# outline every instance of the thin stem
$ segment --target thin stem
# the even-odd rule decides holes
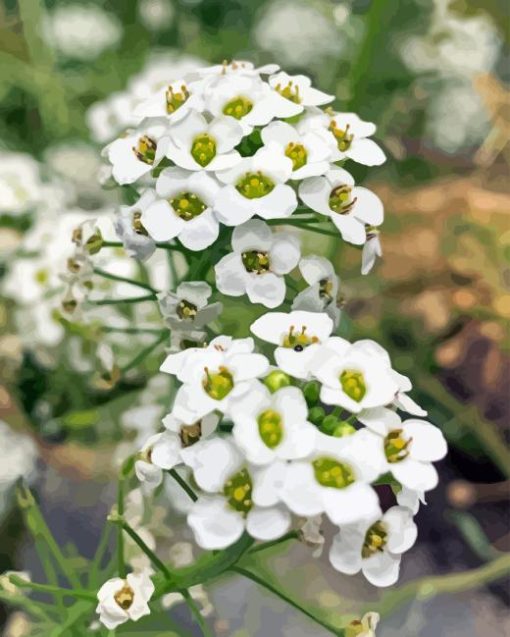
[[[178,252],[185,254],[188,252],[185,247],[174,244],[170,244],[163,242],[156,242],[156,247],[162,249],[169,251],[173,251]],[[101,248],[124,248],[124,244],[119,241],[103,241]]]
[[[142,361],[154,351],[160,343],[162,343],[168,336],[168,331],[164,330],[160,332],[159,337],[152,343],[145,348],[138,354],[128,363],[121,368],[121,372],[125,373],[139,365]]]
[[[186,588],[180,591],[187,605],[200,628],[204,637],[213,637],[213,634],[200,612],[200,611],[192,597],[190,593]]]
[[[310,223],[314,223],[314,224],[323,222],[324,221],[314,216],[307,217],[299,216],[299,218],[291,218],[293,217],[270,219],[265,222],[269,225],[297,225],[305,227]]]
[[[125,277],[108,272],[99,268],[93,268],[94,273],[104,278],[115,281],[124,282],[150,291],[155,295],[158,291],[153,288],[149,284],[137,281],[128,277]]]
[[[37,583],[28,581],[21,577],[14,575],[9,575],[10,582],[20,588],[27,588],[37,592],[47,593],[64,597],[73,597],[76,599],[81,599],[91,601],[96,601],[96,596],[94,593],[80,589],[67,589],[56,586]]]
[[[188,484],[178,473],[175,469],[172,469],[167,472],[179,485],[194,502],[198,500],[198,496]]]
[[[292,530],[287,533],[278,539],[262,543],[251,548],[248,552],[248,554],[252,554],[267,550],[268,549],[290,540],[293,539],[298,539],[299,535],[298,531]]]
[[[133,304],[148,301],[152,301],[157,300],[156,294],[152,293],[150,294],[137,297],[124,298],[120,299],[104,299],[88,301],[91,304],[99,306],[107,305],[128,304]]]
[[[119,576],[122,578],[126,578],[126,568],[124,558],[124,539],[122,526],[119,524],[117,531],[117,559]],[[117,505],[117,512],[120,517],[124,515],[124,478],[119,478],[118,482]]]
[[[30,614],[44,622],[54,623],[49,611],[53,610],[50,605],[46,608],[47,605],[43,602],[30,599],[28,596],[8,593],[0,590],[0,601],[7,605],[19,607],[29,614]]]
[[[344,637],[345,631],[332,625],[328,622],[318,617],[310,611],[304,608],[297,602],[288,596],[288,595],[271,584],[265,579],[250,571],[244,568],[234,565],[229,569],[253,581],[262,587],[268,590],[291,606],[300,611],[313,621],[332,633],[333,634],[339,637]]]
[[[173,581],[174,577],[168,568],[157,556],[129,524],[125,521],[121,521],[120,526],[149,558],[156,568],[161,571],[167,580]]]
[[[102,326],[101,329],[103,332],[110,333],[140,334],[160,334],[162,329],[154,328],[146,328],[126,327],[106,326]]]
[[[98,583],[99,573],[101,569],[101,564],[107,552],[112,528],[109,524],[104,525],[100,540],[94,556],[90,571],[89,580],[89,585],[94,586]]]

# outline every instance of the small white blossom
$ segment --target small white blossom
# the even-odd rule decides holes
[[[329,555],[331,563],[336,570],[348,574],[355,574],[361,570],[368,581],[375,586],[383,587],[390,586],[396,582],[399,574],[401,555],[413,546],[417,537],[417,529],[411,510],[398,506],[393,506],[384,515],[353,525],[343,526],[333,540]]]
[[[178,286],[175,293],[170,292],[157,294],[161,312],[166,322],[172,330],[179,330],[183,332],[188,332],[202,329],[214,321],[221,313],[223,305],[218,302],[208,304],[208,300],[212,293],[211,287],[203,281],[185,281]]]
[[[99,603],[96,609],[100,620],[108,629],[112,630],[129,620],[136,621],[146,615],[150,614],[148,603],[154,591],[154,585],[147,572],[143,571],[138,573],[129,573],[125,579],[117,577],[109,580],[102,585],[97,594]]]
[[[297,265],[300,255],[299,243],[295,237],[284,234],[273,234],[267,224],[260,220],[252,219],[235,228],[232,237],[233,252],[222,258],[215,266],[216,283],[219,291],[230,296],[240,296],[246,293],[252,303],[260,303],[271,309],[284,303],[286,288],[284,275],[289,273]]]
[[[299,186],[299,196],[305,204],[317,212],[331,218],[345,240],[356,245],[363,245],[366,240],[365,224],[378,226],[383,222],[384,210],[381,200],[372,192],[364,187],[356,186],[353,177],[343,169],[332,169],[324,176],[305,179]]]
[[[338,326],[341,314],[338,297],[340,281],[330,261],[323,257],[313,255],[301,258],[299,264],[299,269],[304,280],[308,283],[309,287],[297,294],[291,306],[292,310],[300,310],[312,312],[325,312],[332,320],[335,328]]]
[[[124,205],[120,207],[114,223],[115,229],[125,248],[129,256],[143,261],[147,259],[153,254],[156,247],[155,242],[148,234],[141,221],[142,213],[146,210],[149,205],[153,203],[156,197],[155,193],[151,190],[146,190],[134,205],[128,206]]]
[[[263,315],[251,325],[251,330],[254,335],[261,339],[277,346],[274,353],[277,366],[287,373],[297,378],[306,379],[310,377],[316,356],[320,352],[321,343],[326,342],[333,328],[333,322],[327,314],[302,311],[294,311],[289,313],[277,312],[270,312]]]
[[[376,629],[380,619],[380,615],[375,612],[367,612],[361,619],[352,621],[348,626],[346,630],[346,637],[376,637]]]
[[[362,264],[361,273],[364,275],[368,274],[372,269],[376,261],[376,257],[382,257],[382,249],[379,236],[379,232],[376,227],[370,226],[366,231],[366,241],[363,247],[362,254]]]
[[[203,111],[203,99],[200,91],[192,89],[187,81],[182,79],[177,79],[169,83],[165,83],[152,93],[135,108],[134,113],[139,119],[148,118],[156,118],[165,119],[168,123],[175,124],[179,122],[189,114],[195,111]]]
[[[282,71],[269,78],[269,83],[271,87],[284,97],[296,104],[300,104],[302,107],[319,106],[326,104],[334,100],[334,96],[325,93],[312,87],[310,78],[303,75],[296,75],[292,76]]]

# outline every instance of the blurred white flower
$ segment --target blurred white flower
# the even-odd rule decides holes
[[[139,0],[138,5],[138,11],[142,22],[147,29],[151,31],[163,31],[171,26],[174,16],[175,11],[171,0]]]
[[[30,483],[35,477],[36,473],[36,464],[38,455],[37,448],[32,438],[18,431],[13,430],[6,422],[0,419],[0,447],[2,450],[2,461],[0,464],[0,516],[4,513],[8,504],[12,488],[20,477],[26,481]]]
[[[71,4],[57,7],[46,16],[43,33],[47,42],[64,56],[85,61],[95,59],[106,49],[116,47],[122,35],[122,28],[118,20],[113,13],[104,12],[99,6]]]

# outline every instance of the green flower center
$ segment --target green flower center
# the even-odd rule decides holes
[[[295,327],[291,326],[288,333],[283,338],[282,346],[288,348],[292,348],[296,351],[303,351],[304,348],[308,346],[319,342],[318,337],[311,335],[311,336],[306,333],[306,326],[303,326],[301,332],[295,332]]]
[[[247,272],[251,273],[262,274],[269,271],[270,267],[270,260],[267,252],[253,250],[249,251],[243,252],[241,256],[243,264]]]
[[[281,415],[276,411],[271,409],[267,409],[260,414],[257,420],[260,436],[267,447],[273,449],[279,445],[283,437],[284,430]]]
[[[141,218],[142,214],[139,210],[133,213],[132,222],[132,227],[135,233],[139,235],[148,236],[148,232],[141,222]]]
[[[285,387],[290,386],[292,382],[290,377],[285,373],[279,369],[275,369],[268,374],[263,380],[264,383],[271,393],[275,392],[279,389]]]
[[[196,317],[198,309],[197,306],[189,302],[182,298],[177,306],[176,311],[177,314],[180,319],[185,320],[189,319],[192,320]]]
[[[215,139],[206,133],[204,133],[197,136],[193,141],[191,149],[191,154],[195,160],[200,166],[205,167],[213,160],[216,155],[216,143]]]
[[[392,431],[385,437],[384,444],[384,449],[386,457],[389,463],[396,463],[405,459],[409,454],[409,450],[408,448],[412,440],[403,438],[403,429],[397,429]]]
[[[180,91],[176,91],[170,85],[166,92],[166,109],[168,114],[172,114],[182,106],[188,99],[190,94],[185,85],[183,84]]]
[[[132,588],[126,583],[123,587],[114,594],[114,598],[118,606],[124,610],[128,610],[133,603],[135,594]]]
[[[39,285],[43,286],[47,284],[49,280],[49,272],[46,268],[42,268],[38,270],[37,270],[34,275],[34,279]]]
[[[222,400],[230,393],[234,386],[234,381],[232,375],[226,367],[220,367],[218,371],[211,373],[206,367],[204,377],[202,381],[202,385],[206,393],[215,400]]]
[[[178,216],[185,221],[192,220],[206,210],[207,206],[197,195],[189,192],[184,192],[169,200],[169,202]]]
[[[242,119],[246,115],[251,111],[253,107],[253,103],[247,97],[239,96],[234,98],[225,104],[223,108],[223,114],[229,116],[233,117],[238,120]]]
[[[382,521],[377,521],[367,530],[362,548],[362,557],[365,559],[372,556],[378,552],[382,552],[387,542],[387,536],[388,534],[384,524]]]
[[[149,165],[153,165],[155,160],[156,151],[157,147],[157,143],[147,135],[143,135],[143,136],[139,138],[137,145],[132,147],[134,153],[138,160]]]
[[[340,375],[339,380],[343,390],[352,400],[359,403],[365,395],[367,390],[363,374],[356,370],[344,370]]]
[[[224,486],[223,492],[231,508],[245,515],[249,512],[253,505],[252,500],[252,482],[251,477],[246,468],[244,468],[232,476],[231,476]]]
[[[352,188],[349,186],[344,184],[336,187],[331,191],[329,198],[329,207],[335,212],[339,214],[346,214],[350,212],[356,202],[357,198],[352,199]]]
[[[202,430],[201,421],[195,423],[190,425],[182,425],[181,427],[179,436],[183,447],[187,447],[191,446],[200,440],[202,434]]]
[[[334,135],[337,145],[338,149],[342,152],[347,151],[351,146],[354,136],[351,134],[349,134],[349,130],[350,126],[347,124],[345,130],[339,128],[333,119],[330,123],[329,128],[330,132]]]
[[[347,487],[355,482],[355,478],[352,470],[348,465],[330,457],[319,457],[312,462],[316,480],[322,486],[340,489]]]
[[[302,167],[307,163],[307,152],[304,146],[298,143],[290,142],[287,146],[285,150],[285,155],[292,160],[293,166],[293,171],[297,170]]]
[[[274,188],[275,184],[270,178],[265,176],[260,172],[255,173],[251,172],[244,175],[237,183],[236,188],[240,194],[249,199],[259,198],[268,195]]]
[[[276,91],[285,98],[297,104],[301,104],[301,98],[299,94],[299,86],[295,85],[291,79],[286,86],[282,86],[281,84],[277,84],[275,88]]]

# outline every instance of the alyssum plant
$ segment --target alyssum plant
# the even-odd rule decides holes
[[[194,601],[202,584],[229,570],[272,588],[249,568],[258,552],[295,537],[315,546],[325,542],[320,531],[324,516],[338,528],[328,552],[332,567],[346,575],[361,572],[374,586],[390,586],[397,581],[402,554],[414,544],[418,531],[413,519],[426,492],[436,487],[438,476],[432,463],[447,454],[442,432],[424,419],[426,412],[410,398],[411,381],[393,369],[388,353],[371,339],[351,343],[335,334],[340,321],[339,280],[330,261],[318,255],[301,255],[299,232],[311,232],[342,237],[345,241],[362,247],[362,273],[367,273],[381,252],[377,229],[383,221],[383,204],[373,192],[357,184],[344,166],[349,160],[370,166],[385,162],[385,154],[371,138],[377,127],[352,113],[335,112],[329,105],[335,98],[314,88],[305,76],[289,76],[273,64],[258,68],[244,61],[201,69],[162,88],[136,110],[141,124],[104,148],[113,179],[131,194],[130,205],[120,206],[114,226],[129,256],[143,262],[159,249],[167,250],[176,290],[129,299],[130,303],[156,298],[172,339],[160,372],[175,376],[177,389],[170,414],[163,419],[161,431],[148,439],[139,453],[125,460],[121,470],[118,502],[108,521],[117,527],[117,573],[99,586],[92,576],[87,590],[53,547],[73,589],[61,589],[55,584],[33,584],[20,575],[10,575],[10,584],[56,595],[56,609],[35,605],[42,625],[62,609],[87,616],[96,597],[100,623],[114,634],[119,625],[145,617],[168,593],[182,594],[206,635],[210,630]],[[138,478],[148,502],[164,480],[176,480],[189,500],[187,522],[199,547],[205,550],[195,562],[179,568],[165,563],[125,516],[125,490]],[[68,264],[63,306],[71,319],[92,288],[92,255],[108,245],[97,228],[87,224],[74,231],[75,254]],[[221,333],[222,296],[244,297],[254,312],[248,337]],[[361,619],[346,617],[343,626],[334,626],[308,610],[301,609],[332,633],[349,637],[374,636],[378,615],[369,613]],[[126,571],[125,540],[134,542],[150,562]],[[391,484],[396,504],[383,513],[374,485]],[[20,493],[30,520],[39,515],[29,492]],[[81,600],[68,609],[66,598]],[[273,591],[298,607],[284,592]],[[157,344],[170,337],[165,329]],[[295,285],[298,271],[303,283]]]

